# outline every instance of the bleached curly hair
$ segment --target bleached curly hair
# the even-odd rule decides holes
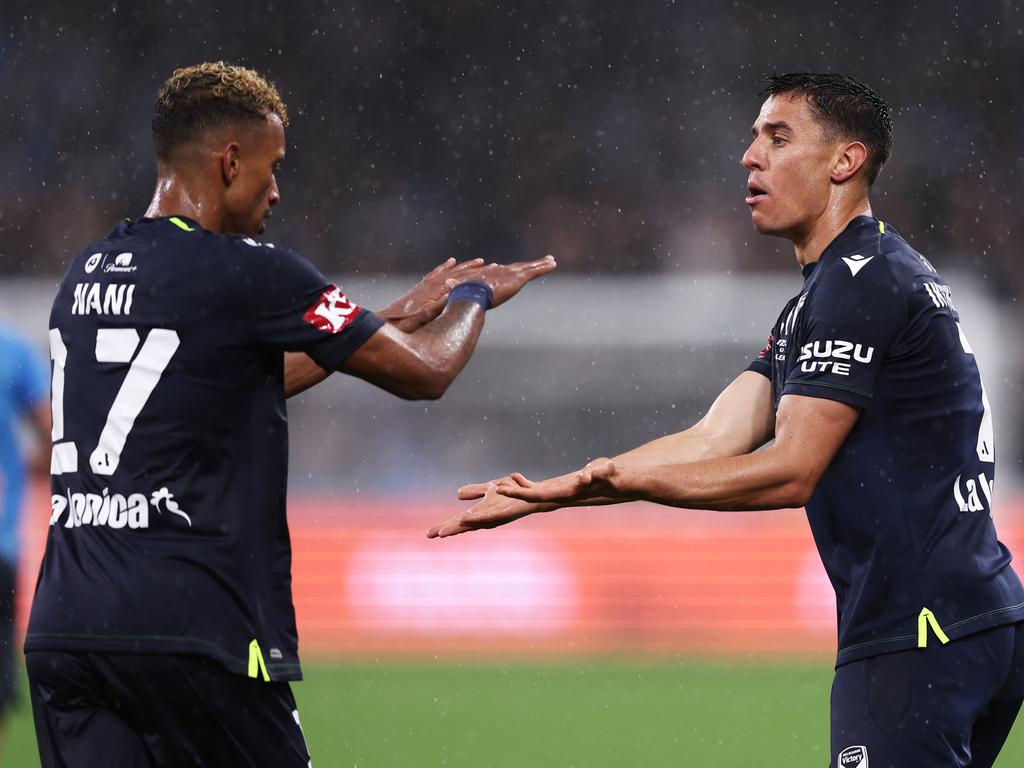
[[[275,86],[254,70],[217,61],[203,63],[175,70],[159,91],[152,120],[152,132],[155,152],[158,161],[169,161],[177,148],[195,139],[203,132],[232,122],[263,121],[269,113],[277,114],[284,125],[288,124],[287,109]]]

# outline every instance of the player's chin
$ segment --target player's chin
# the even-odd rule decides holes
[[[769,227],[764,217],[757,212],[752,210],[751,213],[751,221],[754,228],[759,234],[769,234]]]
[[[756,232],[765,235],[776,235],[779,231],[779,227],[770,220],[762,213],[752,209],[751,214],[751,222]]]

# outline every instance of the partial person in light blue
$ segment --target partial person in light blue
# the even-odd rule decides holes
[[[14,639],[15,610],[20,520],[29,466],[43,470],[46,451],[50,438],[50,423],[48,371],[34,349],[11,329],[0,324],[0,740],[2,740],[5,714],[14,697],[17,672]],[[38,450],[33,453],[27,452],[18,436],[21,424],[26,424]]]

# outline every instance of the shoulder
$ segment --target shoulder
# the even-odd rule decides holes
[[[229,281],[245,303],[256,313],[275,313],[293,311],[300,306],[304,309],[310,307],[318,300],[325,298],[334,287],[312,263],[294,251],[268,242],[261,242],[249,237],[233,236],[228,238],[232,251],[231,258],[225,260]]]
[[[206,256],[203,260],[211,275],[218,275],[226,284],[226,291],[237,296],[247,303],[255,302],[261,304],[273,300],[274,296],[287,296],[300,286],[304,288],[311,284],[320,285],[325,282],[318,270],[307,260],[290,249],[241,235],[220,235],[209,233],[199,240],[201,250],[206,250]]]
[[[928,279],[942,281],[928,260],[914,249],[891,227],[880,222],[877,235],[847,245],[823,258],[815,276],[816,287],[815,304],[823,307],[845,311],[860,305],[901,307],[905,312],[913,296],[920,292],[922,286]]]
[[[317,272],[316,268],[306,259],[294,251],[270,242],[260,242],[250,237],[240,236],[224,236],[225,246],[240,269],[250,268],[256,270],[299,270],[305,272]]]
[[[819,265],[808,291],[808,311],[817,316],[867,320],[882,313],[891,316],[905,314],[906,304],[903,286],[883,253],[854,253],[839,255]]]

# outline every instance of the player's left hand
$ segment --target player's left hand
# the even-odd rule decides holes
[[[531,481],[518,472],[498,481],[495,486],[495,491],[500,495],[529,502],[540,503],[546,502],[560,504],[596,498],[615,498],[622,495],[617,484],[620,474],[612,460],[607,458],[599,458],[589,463],[577,472],[537,482]]]
[[[474,278],[482,269],[484,261],[479,258],[459,263],[454,258],[450,258],[429,272],[416,285],[377,314],[403,332],[411,333],[435,319],[446,306],[451,284]]]
[[[514,521],[533,513],[547,511],[553,507],[533,504],[506,497],[497,493],[498,480],[485,484],[481,483],[459,488],[459,499],[481,498],[481,500],[465,511],[453,516],[443,523],[431,527],[427,533],[427,538],[443,538],[476,530],[494,528]],[[475,489],[464,494],[464,490],[471,487]]]
[[[537,260],[507,264],[492,263],[483,268],[473,279],[481,281],[490,286],[493,292],[493,300],[492,307],[498,307],[513,297],[529,282],[550,272],[555,269],[557,265],[553,256],[549,254],[542,258]]]

